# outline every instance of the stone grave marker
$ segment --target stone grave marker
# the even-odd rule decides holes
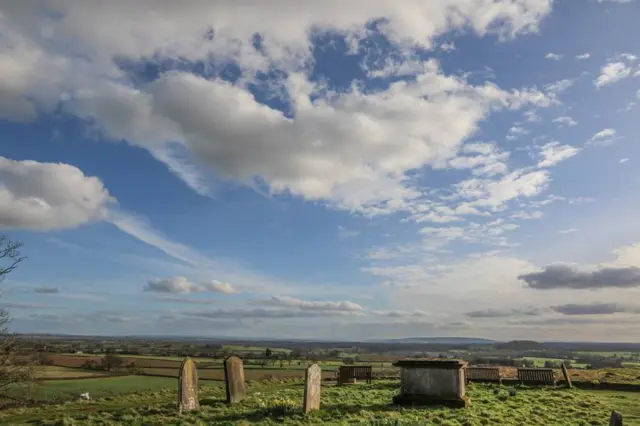
[[[400,360],[393,365],[401,368],[400,376],[401,380],[401,393],[393,398],[393,403],[401,405],[447,405],[455,407],[470,407],[470,400],[465,393],[465,377],[464,372],[467,362],[460,360]]]
[[[178,398],[179,412],[190,411],[195,411],[199,410],[198,387],[198,377],[196,365],[194,361],[188,357],[182,362],[179,372],[178,385]]]
[[[305,383],[303,405],[303,412],[306,414],[312,411],[320,408],[320,397],[322,376],[321,373],[321,369],[317,364],[313,364],[307,368],[305,372]]]
[[[610,418],[610,426],[623,426],[623,421],[622,414],[616,411],[613,411]]]
[[[569,374],[565,364],[564,365],[564,361],[561,365],[561,369],[567,385],[569,388],[573,388],[572,382]]]
[[[230,405],[242,401],[246,396],[245,381],[244,377],[243,360],[236,356],[230,356],[224,360],[224,365],[225,381],[227,401]]]

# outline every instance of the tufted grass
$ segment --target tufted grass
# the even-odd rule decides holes
[[[303,389],[302,383],[293,381],[288,383],[251,383],[248,398],[239,404],[228,406],[224,401],[224,388],[202,386],[200,393],[201,411],[179,415],[176,410],[176,391],[171,389],[154,392],[143,392],[91,401],[71,402],[59,405],[6,410],[0,413],[0,424],[71,425],[263,425],[349,424],[376,425],[432,425],[465,426],[488,425],[563,425],[574,426],[607,425],[611,410],[615,408],[624,414],[625,425],[639,425],[640,398],[635,393],[602,392],[551,388],[501,387],[490,385],[476,384],[468,386],[467,392],[473,404],[470,409],[452,409],[443,407],[417,408],[392,406],[391,399],[398,391],[398,381],[377,381],[371,385],[361,384],[339,387],[331,385],[322,388],[322,409],[305,416],[301,412]]]

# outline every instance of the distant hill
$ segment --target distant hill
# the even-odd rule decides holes
[[[412,337],[408,338],[392,339],[381,340],[377,340],[377,342],[403,344],[401,343],[412,344],[435,344],[458,345],[481,344],[494,344],[497,342],[489,339],[479,338],[455,337]]]
[[[513,350],[537,350],[544,349],[545,345],[536,341],[520,340],[513,341],[498,343],[495,345],[496,349]]]

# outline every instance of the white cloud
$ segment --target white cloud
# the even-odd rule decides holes
[[[556,123],[560,125],[565,125],[570,127],[574,126],[578,124],[572,117],[568,116],[561,116],[552,120],[553,123]]]
[[[448,43],[444,43],[439,46],[441,50],[445,51],[446,52],[450,52],[456,50],[456,47],[454,43],[452,42]]]
[[[547,53],[545,56],[546,59],[553,60],[557,60],[555,61],[562,59],[563,55],[554,53]]]
[[[619,160],[620,165],[621,164],[625,163],[629,161],[629,158],[623,158]]]
[[[471,169],[474,175],[481,175],[492,176],[506,173],[508,169],[506,162],[509,157],[509,152],[501,152],[495,144],[481,143],[471,143],[465,145],[460,152],[465,155],[459,155],[448,162],[448,166],[457,169]]]
[[[558,142],[550,142],[541,147],[540,153],[541,159],[537,167],[550,167],[576,155],[580,150],[570,145],[562,145]]]
[[[148,224],[144,219],[128,214],[116,211],[112,211],[107,220],[122,231],[147,244],[157,248],[166,254],[174,258],[189,264],[194,265],[202,264],[207,262],[206,258],[186,245],[172,241],[159,233]]]
[[[560,230],[559,229],[558,234],[567,234],[579,232],[579,229],[575,228],[570,228],[566,229]]]
[[[556,94],[561,93],[565,91],[571,87],[575,82],[575,80],[568,79],[564,79],[545,85],[545,91],[550,92]]]
[[[537,195],[546,188],[549,180],[548,172],[542,170],[532,171],[516,170],[496,180],[480,179],[475,178],[463,181],[456,184],[457,193],[461,198],[471,200],[469,203],[471,207],[487,207],[495,209],[500,209],[508,202],[514,199],[522,197],[531,197]]]
[[[508,131],[506,138],[507,140],[512,141],[516,140],[521,136],[526,135],[530,132],[528,130],[522,127],[518,126],[512,126]]]
[[[528,110],[523,113],[524,116],[527,122],[532,122],[532,123],[541,121],[541,117],[539,116],[535,110]]]
[[[21,77],[22,70],[47,69],[44,89],[28,80],[6,95],[0,90],[2,101],[15,106],[28,87],[30,110],[25,116],[33,117],[36,106],[64,99],[63,110],[80,116],[107,137],[128,142],[147,149],[199,194],[209,194],[206,179],[195,164],[207,164],[218,177],[267,188],[271,194],[291,194],[309,200],[321,200],[334,207],[373,215],[401,210],[420,193],[407,182],[407,172],[448,160],[493,109],[504,108],[518,109],[526,105],[549,106],[556,100],[534,89],[504,91],[491,84],[472,86],[464,78],[445,75],[435,61],[417,62],[410,74],[418,73],[416,81],[395,83],[385,91],[365,94],[358,89],[338,95],[304,77],[311,57],[311,30],[338,31],[355,43],[366,34],[369,23],[384,16],[388,21],[381,29],[400,49],[417,44],[430,49],[433,38],[459,28],[483,35],[489,33],[505,38],[537,30],[537,24],[551,9],[551,0],[506,0],[487,3],[447,0],[398,4],[384,0],[350,2],[348,7],[336,2],[290,1],[275,8],[257,2],[250,13],[234,2],[194,2],[188,7],[144,1],[131,4],[61,1],[49,3],[46,17],[32,4],[4,10],[2,35],[22,42],[0,46],[1,57],[13,65],[4,68]],[[135,62],[143,58],[204,60],[212,69],[231,62],[239,64],[243,76],[235,86],[214,77],[203,78],[184,72],[168,72],[152,83],[133,88],[128,76],[114,64],[115,59]],[[286,69],[288,77],[272,84],[291,101],[293,118],[258,102],[246,88],[257,70]],[[29,52],[33,52],[61,66],[35,66]],[[262,35],[262,49],[254,49],[254,34]],[[49,32],[46,44],[36,27]],[[203,37],[213,29],[213,40]]]
[[[616,130],[611,128],[607,128],[600,131],[595,134],[587,141],[587,145],[608,145],[612,143],[616,140]]]
[[[99,178],[86,176],[81,170],[71,165],[59,163],[42,163],[28,160],[22,161],[14,161],[0,156],[0,228],[37,230],[44,231],[76,227],[89,222],[102,220],[106,217],[109,205],[115,202]]]
[[[188,280],[187,278],[178,276],[179,277],[161,278],[150,280],[148,282],[144,288],[144,291],[162,293],[176,293],[185,294],[194,293],[211,292],[227,294],[231,294],[237,291],[228,283],[215,280],[207,281],[199,283],[194,283]]]
[[[590,53],[583,53],[585,54],[580,54],[576,55],[576,59],[581,60],[585,60],[590,58],[591,57]]]
[[[609,63],[602,67],[601,72],[598,78],[594,81],[594,85],[599,88],[603,86],[612,84],[618,81],[628,77],[631,75],[631,67],[624,62],[620,61]]]

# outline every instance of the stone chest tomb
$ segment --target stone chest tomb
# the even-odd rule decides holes
[[[401,369],[400,375],[401,381],[401,393],[395,396],[393,402],[397,404],[422,405],[443,405],[465,407],[469,406],[469,400],[465,393],[465,380],[464,369],[468,363],[461,360],[400,360],[393,365]]]

